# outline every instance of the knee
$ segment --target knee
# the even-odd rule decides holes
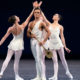
[[[58,64],[58,61],[56,60],[55,59],[54,64]]]
[[[58,60],[56,59],[54,59],[52,58],[54,64],[58,64]]]
[[[61,56],[61,61],[64,62],[66,61],[66,59],[64,55],[62,58]]]
[[[41,61],[39,59],[35,62],[40,63]]]
[[[41,65],[41,60],[39,59],[34,60],[37,62],[35,63],[39,65],[40,63]]]
[[[6,59],[3,64],[6,65],[9,63],[9,60]]]
[[[19,60],[14,60],[14,65],[18,65],[19,64]]]

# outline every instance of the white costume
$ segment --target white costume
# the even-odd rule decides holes
[[[50,25],[49,29],[51,33],[51,34],[49,38],[49,49],[52,50],[52,49],[57,50],[61,48],[62,47],[63,47],[62,41],[61,40],[59,36],[60,32],[60,31],[59,27],[55,28],[55,29],[51,26]]]
[[[22,32],[18,35],[17,36],[13,35],[13,39],[12,40],[8,46],[8,48],[14,50],[15,51],[19,50],[23,50],[24,48],[24,43],[23,38],[24,30],[22,30]]]
[[[19,62],[20,61],[20,57],[21,57],[23,48],[24,49],[23,32],[24,32],[24,30],[22,30],[22,32],[19,35],[13,35],[13,38],[8,47],[8,52],[7,52],[7,56],[4,62],[3,62],[2,68],[1,68],[0,76],[2,76],[6,68],[7,68],[9,62],[10,61],[12,56],[13,56],[13,54],[15,54],[15,60],[14,60],[14,72],[15,72],[15,80],[24,80],[24,79],[20,77],[18,72]],[[2,78],[2,77],[1,78]]]
[[[41,46],[40,46],[38,41],[36,39],[32,38],[31,41],[31,47],[33,55],[35,59],[36,65],[37,76],[36,77],[40,79],[43,75],[42,72],[42,68],[43,60],[42,62],[43,55],[41,51]],[[39,29],[40,23],[43,21],[39,20],[35,25],[32,31],[32,33],[36,36],[39,41],[42,41],[42,31]],[[36,79],[35,78],[35,80],[36,80]]]

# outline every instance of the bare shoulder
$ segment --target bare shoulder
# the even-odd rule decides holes
[[[35,21],[31,21],[30,23],[29,21],[29,26],[33,25],[33,22]]]
[[[8,32],[11,32],[13,29],[13,27],[9,27],[8,30]]]
[[[64,30],[64,27],[61,25],[59,25],[60,30]]]

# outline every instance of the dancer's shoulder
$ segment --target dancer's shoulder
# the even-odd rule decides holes
[[[60,30],[61,29],[63,29],[65,28],[61,25],[59,25]]]
[[[61,32],[62,31],[63,32],[64,31],[64,27],[61,25],[59,27]]]
[[[30,22],[29,21],[29,26],[33,24],[34,20]]]
[[[11,33],[13,28],[14,27],[9,27],[7,31],[7,32]]]

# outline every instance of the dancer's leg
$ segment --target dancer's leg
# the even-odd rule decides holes
[[[1,70],[0,75],[3,75],[4,72],[7,67],[10,60],[14,52],[13,50],[9,49],[8,48],[7,56],[4,62],[3,63]]]
[[[42,50],[42,57],[41,61],[42,69],[42,80],[46,80],[46,72],[45,59],[45,54],[46,54],[44,50],[42,48],[41,52]]]
[[[41,48],[37,42],[36,47],[36,51],[37,57],[36,55],[37,59],[38,60],[36,60],[39,72],[39,76],[41,79],[42,69],[41,61],[42,57]]]
[[[58,51],[58,53],[60,57],[62,63],[64,67],[66,72],[70,70],[69,69],[65,58],[64,51],[64,49],[62,48],[61,47]]]
[[[19,62],[22,54],[22,50],[18,50],[20,51],[15,51],[15,55],[14,66],[15,78],[16,80],[20,79],[18,80],[24,80],[20,77],[19,76],[19,72],[18,74],[19,66]]]
[[[40,77],[39,74],[39,69],[37,61],[37,56],[36,47],[36,43],[33,41],[31,41],[31,47],[32,53],[34,57],[36,64],[36,71],[37,73],[36,78],[35,78],[31,80],[36,80]]]
[[[64,52],[64,48],[60,48],[58,51],[58,53],[60,57],[62,63],[65,69],[66,73],[69,78],[73,78],[73,77],[70,72],[68,66],[67,62],[65,58]]]
[[[52,58],[54,66],[54,73],[53,77],[49,78],[49,80],[57,80],[58,74],[58,63],[57,54],[55,50],[51,51],[53,52],[53,57]]]

